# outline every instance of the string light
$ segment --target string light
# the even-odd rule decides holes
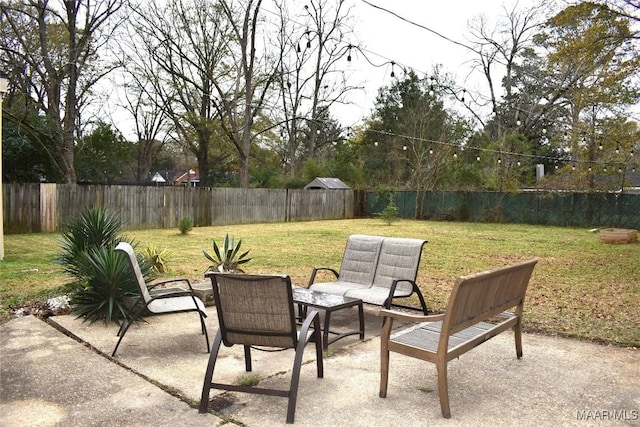
[[[370,61],[366,54],[367,50],[360,47],[348,43],[347,50],[347,61],[351,66],[352,58],[351,49],[355,48],[362,51],[364,59],[376,68],[391,63],[392,65],[391,77],[395,77],[395,61],[388,61],[383,64],[377,65]],[[434,76],[430,76],[429,95],[434,97],[435,93],[435,85],[437,82]],[[548,159],[554,160],[554,157],[535,155],[524,155],[516,153],[509,154],[524,157],[537,158],[541,160]],[[305,34],[307,38],[306,48],[311,48],[311,32],[307,28]],[[444,142],[434,141],[437,144],[447,145],[457,147],[462,147],[462,145]],[[462,88],[462,95],[459,99],[463,104],[466,100],[466,88]],[[547,134],[547,128],[544,117],[542,117],[543,125],[542,131],[543,135]],[[456,89],[444,86],[444,88],[450,92],[450,94],[456,96]],[[486,148],[475,148],[480,151],[496,151]],[[565,126],[565,131],[564,136],[566,140],[570,139]],[[522,121],[519,119],[515,122],[518,127],[522,126]],[[302,51],[299,41],[296,46],[299,53]],[[586,138],[583,133],[581,141],[586,145]],[[598,146],[598,150],[603,150],[603,144],[601,141]],[[542,140],[543,144],[550,141],[546,136]],[[629,156],[634,157],[634,151],[631,147]],[[433,147],[429,147],[429,154],[433,154]],[[383,57],[375,52],[368,52],[379,57]],[[618,155],[620,149],[619,145],[615,148]],[[603,163],[597,161],[588,163],[602,164]],[[291,83],[287,81],[287,87],[291,88]],[[497,163],[501,164],[502,160],[500,156]],[[304,5],[305,9],[308,13],[308,5]],[[480,155],[478,155],[475,160],[480,161]],[[575,169],[576,163],[571,164]],[[590,164],[589,171],[593,170]],[[407,149],[405,144],[403,150]],[[633,165],[634,173],[636,167]],[[603,169],[606,171],[606,164]],[[517,165],[521,165],[520,160]],[[376,140],[375,146],[378,145]],[[453,157],[457,156],[456,152]],[[576,162],[581,163],[581,161]]]
[[[405,145],[407,144],[403,145],[403,150],[406,151],[407,149],[407,145]]]

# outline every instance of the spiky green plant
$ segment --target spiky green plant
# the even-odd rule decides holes
[[[82,212],[79,216],[71,218],[67,223],[62,235],[61,248],[62,252],[57,261],[62,265],[65,272],[78,279],[82,280],[87,276],[86,265],[83,254],[88,252],[89,250],[107,246],[124,239],[120,234],[122,229],[122,221],[117,214],[103,208],[90,208]]]
[[[230,241],[228,233],[226,235],[222,251],[214,240],[213,243],[214,256],[210,255],[205,249],[203,253],[206,258],[213,263],[213,264],[208,267],[206,271],[232,272],[243,273],[245,272],[238,266],[248,263],[253,258],[247,258],[249,250],[243,253],[240,252],[242,241],[240,238],[236,244],[233,238]]]
[[[165,248],[160,248],[153,244],[147,245],[142,254],[148,264],[153,271],[159,273],[163,273],[167,271],[167,262],[172,253],[171,251]]]
[[[86,269],[91,272],[84,282],[77,282],[77,287],[72,299],[74,306],[74,313],[79,317],[83,317],[92,323],[98,320],[103,320],[106,324],[112,322],[119,323],[119,319],[124,318],[128,310],[125,304],[125,298],[138,296],[137,282],[128,262],[120,252],[115,251],[113,245],[109,245],[89,250],[81,255],[86,263]]]
[[[66,226],[66,230],[62,233],[61,254],[58,259],[65,272],[75,278],[74,291],[71,295],[71,302],[78,317],[83,317],[92,322],[101,318],[107,323],[113,321],[117,322],[126,312],[124,302],[127,297],[138,294],[135,278],[123,255],[113,250],[119,241],[127,241],[135,247],[135,243],[121,235],[122,221],[118,215],[104,208],[92,208],[84,211],[78,216],[71,219]],[[146,277],[150,272],[149,264],[140,258],[140,267]]]

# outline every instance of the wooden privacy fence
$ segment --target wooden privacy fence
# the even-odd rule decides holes
[[[355,218],[357,207],[363,204],[357,201],[357,192],[350,190],[303,190],[173,187],[83,185],[63,184],[5,184],[3,185],[4,197],[4,233],[55,232],[61,230],[68,219],[91,207],[105,207],[119,214],[127,229],[177,228],[181,218],[189,217],[196,226],[337,219]]]

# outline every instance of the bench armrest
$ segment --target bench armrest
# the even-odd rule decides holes
[[[440,321],[444,319],[445,314],[431,315],[419,315],[386,309],[382,309],[378,311],[377,315],[381,317],[398,319],[415,323],[430,322]]]
[[[339,276],[338,272],[335,269],[327,267],[314,267],[307,286],[308,289],[315,281],[315,278],[318,271],[328,271],[332,272],[335,276],[336,280]]]

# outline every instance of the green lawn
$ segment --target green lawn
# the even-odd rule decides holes
[[[530,283],[525,306],[524,330],[575,337],[627,346],[640,347],[640,244],[612,245],[600,243],[599,234],[583,229],[521,225],[463,223],[403,220],[388,227],[379,219],[346,220],[221,226],[196,228],[187,235],[181,235],[177,229],[163,230],[136,230],[124,232],[142,247],[150,243],[172,250],[173,254],[169,260],[170,276],[188,277],[195,281],[202,281],[207,262],[202,253],[203,248],[211,253],[213,238],[221,245],[226,233],[243,241],[243,249],[248,249],[253,259],[244,269],[250,273],[285,273],[290,275],[294,283],[306,284],[313,266],[329,266],[338,269],[347,237],[354,233],[421,238],[430,241],[425,247],[418,277],[418,282],[431,310],[443,311],[454,280],[458,276],[484,270],[535,257],[540,259]],[[59,235],[45,234],[5,235],[5,260],[0,263],[0,304],[5,316],[10,308],[35,299],[42,300],[61,293],[63,285],[69,281],[54,260],[58,253]]]

